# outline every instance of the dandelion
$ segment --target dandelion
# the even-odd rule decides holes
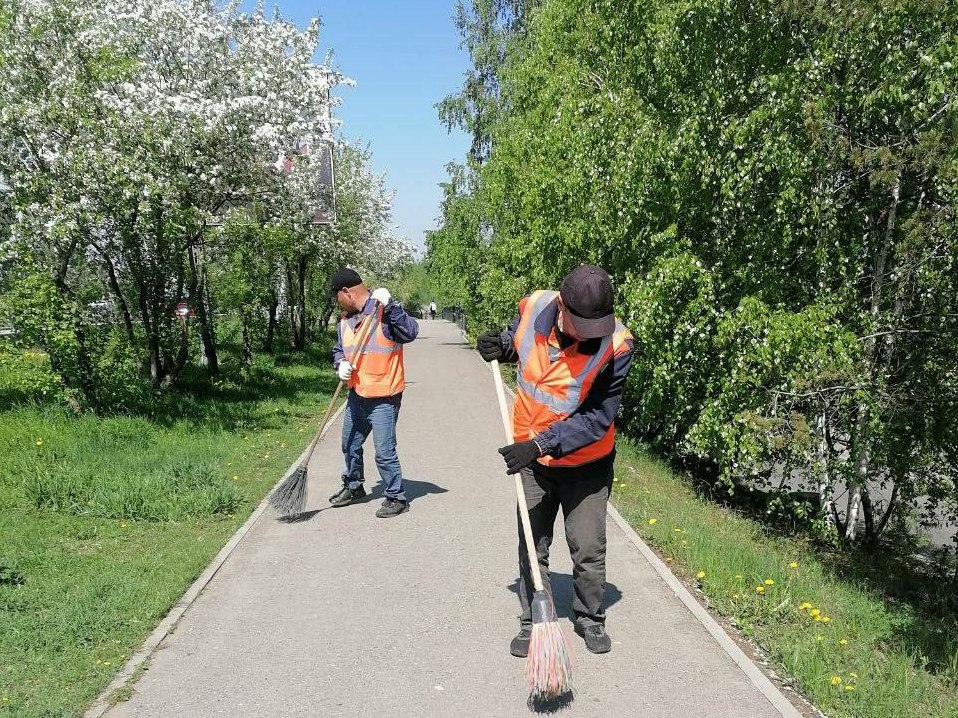
[[[853,678],[857,679],[858,678],[858,674],[854,672],[850,672],[849,676],[850,675]]]
[[[238,480],[238,476],[236,475],[235,475],[231,477],[234,481]]]
[[[652,518],[648,519],[648,525],[653,525],[657,522],[657,518]]]
[[[36,446],[38,446],[38,447],[43,445],[43,439],[41,438],[37,438],[36,441]]]
[[[823,623],[829,623],[831,619],[827,616],[823,616],[821,619]]]
[[[613,483],[617,483],[619,482],[619,478],[614,476]]]
[[[679,528],[674,528],[673,531],[677,533],[682,533],[683,531],[683,529]]]
[[[816,617],[820,616],[821,613],[819,609],[812,609],[809,615],[813,617],[813,618]]]
[[[821,635],[816,635],[816,639],[818,642],[822,642],[823,640],[823,636]]]
[[[811,604],[807,602],[802,602],[799,607],[799,611],[804,611],[812,608]]]
[[[835,686],[839,685],[843,682],[842,681],[841,677],[832,675],[831,680],[831,685]]]
[[[764,594],[765,590],[765,587],[763,586],[757,586],[756,588],[756,592],[760,594]]]
[[[792,569],[796,569],[798,566],[797,562],[791,562],[788,566]]]
[[[696,574],[696,578],[700,579],[700,580],[705,578],[705,574],[706,575],[704,571],[700,571]]]
[[[819,622],[823,619],[822,618],[820,615],[816,615],[812,617],[814,621]]]
[[[124,522],[121,522],[120,525],[121,528],[124,528],[128,525]]]
[[[227,465],[228,467],[232,466],[232,462],[228,462]]]
[[[853,685],[845,685],[845,690],[848,691],[853,691],[855,690],[855,686]]]
[[[735,578],[740,580],[743,578],[742,574],[737,574],[736,573]]]
[[[848,641],[845,639],[840,639],[839,642],[840,645],[847,645]]]
[[[765,579],[764,584],[768,586],[771,586],[775,584],[775,581],[771,579]]]

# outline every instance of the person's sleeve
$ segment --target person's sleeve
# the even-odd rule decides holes
[[[345,358],[345,357],[342,345],[341,330],[341,323],[337,322],[337,340],[332,352],[333,362],[333,368],[338,369],[339,362]]]
[[[383,310],[383,318],[382,327],[384,336],[389,340],[401,344],[405,344],[415,340],[419,332],[418,322],[406,312],[402,305],[397,302],[390,302]]]
[[[612,425],[620,407],[627,377],[633,359],[632,342],[628,341],[623,345],[625,349],[616,355],[598,375],[585,400],[569,417],[553,424],[534,438],[543,454],[556,458],[560,458],[597,441],[603,437]]]

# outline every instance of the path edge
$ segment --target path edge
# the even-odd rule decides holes
[[[217,573],[266,509],[270,498],[286,478],[291,475],[305,458],[309,449],[308,445],[277,481],[243,524],[235,531],[227,542],[168,612],[107,686],[102,689],[92,704],[83,714],[83,718],[102,718],[114,705],[111,696],[126,684],[148,660]],[[320,441],[336,422],[346,407],[345,400],[327,423],[320,435]]]

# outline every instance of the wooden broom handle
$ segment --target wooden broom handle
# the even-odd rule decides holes
[[[374,302],[374,313],[370,315],[370,320],[366,325],[361,333],[358,341],[352,355],[348,360],[355,370],[355,363],[361,353],[365,348],[372,333],[374,327],[378,322],[378,313],[379,301]],[[319,426],[320,427],[310,446],[304,463],[308,463],[310,458],[317,443],[323,432],[335,406],[338,396],[345,385],[344,381],[340,380],[331,399],[322,421]]]
[[[535,591],[542,591],[543,587],[536,549],[533,539],[530,520],[520,471],[514,475],[518,506],[528,554],[528,558]],[[506,400],[499,362],[495,359],[491,362],[493,371],[498,401],[504,430],[509,444],[515,443]]]

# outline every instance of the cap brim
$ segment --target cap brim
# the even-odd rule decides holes
[[[613,334],[615,327],[615,321],[614,314],[610,314],[602,317],[590,319],[580,317],[569,311],[565,314],[571,321],[575,329],[576,333],[580,339],[592,339],[604,337]]]

